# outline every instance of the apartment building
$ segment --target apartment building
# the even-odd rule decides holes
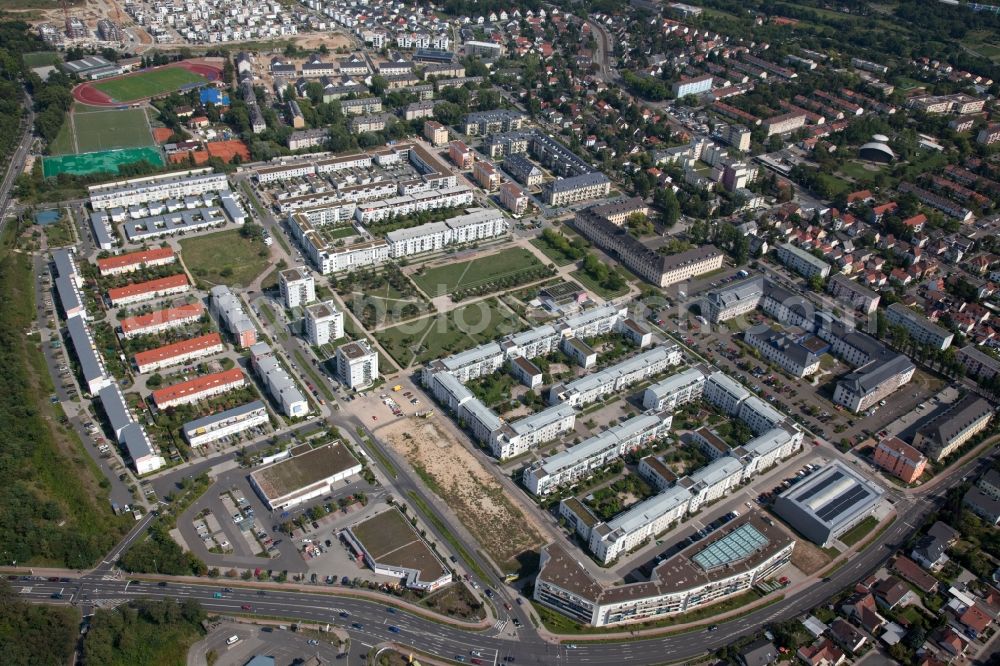
[[[346,115],[353,115],[376,114],[381,113],[383,109],[381,98],[376,97],[361,97],[352,99],[341,99],[339,102],[342,112]]]
[[[840,273],[834,275],[828,280],[826,288],[829,293],[837,299],[852,306],[856,310],[869,314],[874,313],[881,298],[879,294]]]
[[[707,366],[700,365],[685,370],[669,377],[647,388],[643,395],[643,408],[647,410],[673,410],[682,405],[700,398],[703,394],[707,379]]]
[[[862,366],[839,380],[835,389],[833,400],[835,404],[839,404],[856,413],[866,410],[910,381],[916,368],[909,359],[902,355],[894,355],[885,360],[879,359]]]
[[[309,411],[308,402],[286,370],[275,355],[270,346],[263,342],[258,342],[250,348],[251,364],[267,391],[286,417],[305,417]]]
[[[692,497],[688,489],[678,486],[673,486],[625,511],[606,523],[600,522],[590,530],[588,547],[598,561],[607,564],[641,544],[648,538],[669,528],[671,524],[680,522],[687,513]]]
[[[542,170],[523,155],[524,154],[509,154],[504,158],[503,165],[504,169],[508,173],[516,180],[527,187],[534,187],[542,184],[544,177]]]
[[[772,117],[763,121],[763,125],[766,131],[767,136],[786,134],[802,127],[806,124],[806,114],[802,112],[791,111],[787,113]]]
[[[751,396],[750,392],[739,383],[720,371],[716,371],[710,374],[707,378],[704,390],[704,398],[727,414],[734,416],[738,414],[742,402]]]
[[[807,278],[817,275],[824,279],[829,276],[831,268],[829,264],[808,252],[789,243],[785,243],[778,246],[777,251],[777,257],[786,266]]]
[[[466,115],[462,122],[463,133],[469,136],[483,136],[491,133],[512,131],[521,129],[527,121],[526,116],[520,112],[508,110],[492,110],[470,113]]]
[[[690,95],[698,95],[709,92],[712,89],[714,77],[710,74],[696,77],[687,77],[681,76],[680,79],[673,84],[673,95],[676,100]]]
[[[711,244],[672,255],[663,255],[647,247],[624,229],[593,213],[590,208],[576,212],[575,227],[589,240],[616,258],[629,269],[647,281],[662,288],[723,267],[724,254]]]
[[[552,206],[564,206],[575,203],[607,196],[610,191],[610,181],[604,174],[597,172],[592,172],[551,181],[543,186],[542,197],[545,202]]]
[[[437,121],[429,120],[424,123],[423,134],[424,138],[431,143],[432,146],[439,147],[448,143],[448,131],[446,127]]]
[[[389,122],[392,118],[391,114],[383,113],[369,114],[359,116],[355,116],[350,119],[348,126],[351,132],[357,134],[368,132],[379,132],[384,130]]]
[[[742,463],[737,459],[730,456],[723,456],[678,481],[678,486],[685,488],[689,492],[691,497],[688,510],[692,513],[697,512],[702,505],[712,502],[725,496],[731,490],[744,480]]]
[[[74,353],[79,364],[83,383],[90,395],[96,395],[103,387],[115,383],[115,379],[108,373],[102,357],[97,348],[87,320],[81,316],[69,316],[66,321],[67,329]]]
[[[506,354],[497,342],[489,342],[474,348],[441,359],[437,359],[426,364],[422,372],[422,382],[429,387],[433,374],[443,372],[454,375],[461,383],[496,372],[501,368],[506,360]]]
[[[454,140],[449,143],[449,157],[454,164],[461,170],[468,170],[473,167],[474,155],[467,145],[463,142],[459,140]]]
[[[574,483],[590,475],[593,471],[601,469],[614,460],[649,443],[668,431],[672,423],[672,416],[669,411],[658,410],[630,418],[559,453],[532,464],[522,472],[522,482],[531,493],[537,496],[544,496],[562,486]]]
[[[487,161],[483,160],[475,161],[473,169],[473,175],[477,183],[488,192],[496,190],[500,185],[501,177],[494,165]]]
[[[329,136],[329,132],[324,129],[310,129],[292,132],[288,137],[288,146],[291,151],[315,147],[323,145]]]
[[[549,403],[554,405],[561,403],[579,407],[589,404],[661,372],[672,365],[678,365],[681,361],[680,349],[675,345],[655,347],[598,372],[584,376],[565,385],[557,384],[549,390]]]
[[[994,407],[984,399],[970,393],[948,406],[940,413],[917,430],[913,440],[913,446],[921,450],[934,461],[941,461],[987,427],[995,411]]]
[[[431,251],[440,251],[452,245],[468,243],[491,239],[506,235],[510,228],[502,213],[494,209],[476,209],[471,212],[440,222],[433,222],[414,227],[395,230],[385,234],[385,240],[389,246],[390,257],[399,258]]]
[[[204,194],[208,192],[223,192],[229,189],[228,182],[225,174],[216,174],[209,168],[204,168],[112,182],[88,187],[88,194],[92,208],[96,211],[144,204],[150,202]]]
[[[830,346],[813,336],[797,328],[787,329],[777,328],[765,323],[750,327],[744,331],[744,342],[759,351],[764,359],[780,367],[791,375],[798,377],[807,377],[819,370],[821,354],[817,352]]]
[[[900,303],[893,303],[886,310],[886,319],[890,325],[903,327],[915,341],[939,350],[947,349],[951,344],[954,334]]]
[[[266,407],[262,401],[257,400],[252,402],[185,423],[182,428],[182,432],[189,445],[193,447],[199,447],[224,438],[234,436],[253,428],[267,424],[269,419]]]
[[[132,461],[133,467],[138,475],[143,475],[154,471],[164,466],[166,462],[153,446],[143,426],[136,422],[120,388],[115,382],[99,390],[99,399],[114,437]]]
[[[521,188],[514,183],[506,182],[501,185],[499,195],[501,204],[512,214],[516,216],[520,216],[527,212],[530,200]]]
[[[242,301],[226,285],[217,285],[210,290],[210,302],[212,311],[219,319],[221,326],[231,334],[238,348],[247,348],[257,343],[257,331],[254,324],[247,314]]]
[[[967,375],[981,379],[989,379],[1000,373],[1000,360],[982,351],[972,344],[969,344],[958,351],[957,358],[965,366]]]
[[[189,291],[190,285],[186,274],[180,273],[175,275],[143,282],[130,284],[123,287],[108,289],[107,296],[114,308],[148,300],[160,298]]]
[[[895,436],[882,439],[879,443],[874,453],[874,462],[882,469],[909,484],[916,482],[921,476],[926,468],[927,458],[917,449],[907,444]]]
[[[379,376],[378,353],[372,350],[366,341],[360,340],[341,345],[336,351],[337,378],[347,387],[356,390],[366,388],[375,382]]]
[[[117,275],[137,271],[145,267],[153,267],[171,264],[176,261],[176,255],[171,247],[157,248],[97,259],[97,266],[101,276]]]
[[[500,460],[517,456],[540,444],[554,440],[560,435],[573,429],[575,425],[576,411],[570,405],[559,404],[511,423],[505,423],[490,435],[490,444],[493,455]]]
[[[703,300],[703,313],[710,322],[714,323],[723,322],[748,313],[756,309],[764,293],[764,276],[756,275],[741,281],[735,282],[721,289],[709,292]]]
[[[344,337],[344,316],[331,299],[304,307],[306,339],[313,346],[321,346]]]
[[[218,333],[211,333],[167,345],[135,354],[134,361],[137,371],[142,374],[154,372],[164,368],[185,363],[189,361],[222,352],[224,348],[221,338]]]
[[[279,288],[285,307],[289,309],[304,306],[316,300],[315,280],[310,271],[303,267],[294,267],[279,271]]]
[[[775,428],[786,420],[785,416],[765,401],[754,395],[752,395],[740,403],[737,418],[748,426],[755,435],[759,435]]]
[[[172,385],[152,392],[152,399],[158,410],[162,410],[175,406],[194,403],[245,386],[247,382],[240,367],[206,375]]]
[[[753,588],[757,584],[772,577],[789,562],[796,541],[758,517],[750,517],[734,529],[717,532],[710,538],[693,545],[659,564],[648,581],[606,587],[594,578],[570,551],[560,543],[544,547],[534,589],[534,600],[577,621],[592,626],[608,626],[687,612]]]
[[[634,215],[648,216],[649,212],[649,208],[642,198],[638,197],[624,198],[624,197],[602,204],[593,205],[589,210],[594,214],[618,226],[623,226],[628,219]]]
[[[199,321],[205,312],[204,305],[200,301],[193,304],[159,310],[146,314],[121,319],[119,323],[123,337],[128,339],[143,335],[151,335]]]

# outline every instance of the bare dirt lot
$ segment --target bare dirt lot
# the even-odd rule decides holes
[[[309,50],[317,49],[324,43],[330,51],[334,51],[338,48],[342,47],[351,48],[353,42],[349,36],[337,33],[311,33],[296,37],[294,41],[299,48]]]
[[[375,434],[408,460],[433,490],[456,515],[493,561],[505,571],[517,571],[525,557],[533,556],[543,543],[538,526],[507,497],[505,490],[445,426],[430,419],[413,418],[397,419],[376,430]]]
[[[813,544],[808,542],[803,539],[797,539],[797,541],[791,557],[791,563],[797,568],[805,574],[812,575],[830,563],[831,556]]]

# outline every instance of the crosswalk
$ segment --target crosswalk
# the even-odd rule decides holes
[[[492,627],[497,631],[501,631],[505,628],[509,621],[509,620],[505,618],[496,621]]]

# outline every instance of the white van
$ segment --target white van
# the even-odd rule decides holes
[[[238,642],[240,639],[238,635],[234,635],[227,639],[226,645],[232,645]]]

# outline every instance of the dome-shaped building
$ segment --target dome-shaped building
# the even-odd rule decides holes
[[[886,164],[896,160],[896,156],[892,149],[888,146],[888,136],[877,134],[873,136],[871,141],[861,146],[859,150],[859,157],[864,160]]]

